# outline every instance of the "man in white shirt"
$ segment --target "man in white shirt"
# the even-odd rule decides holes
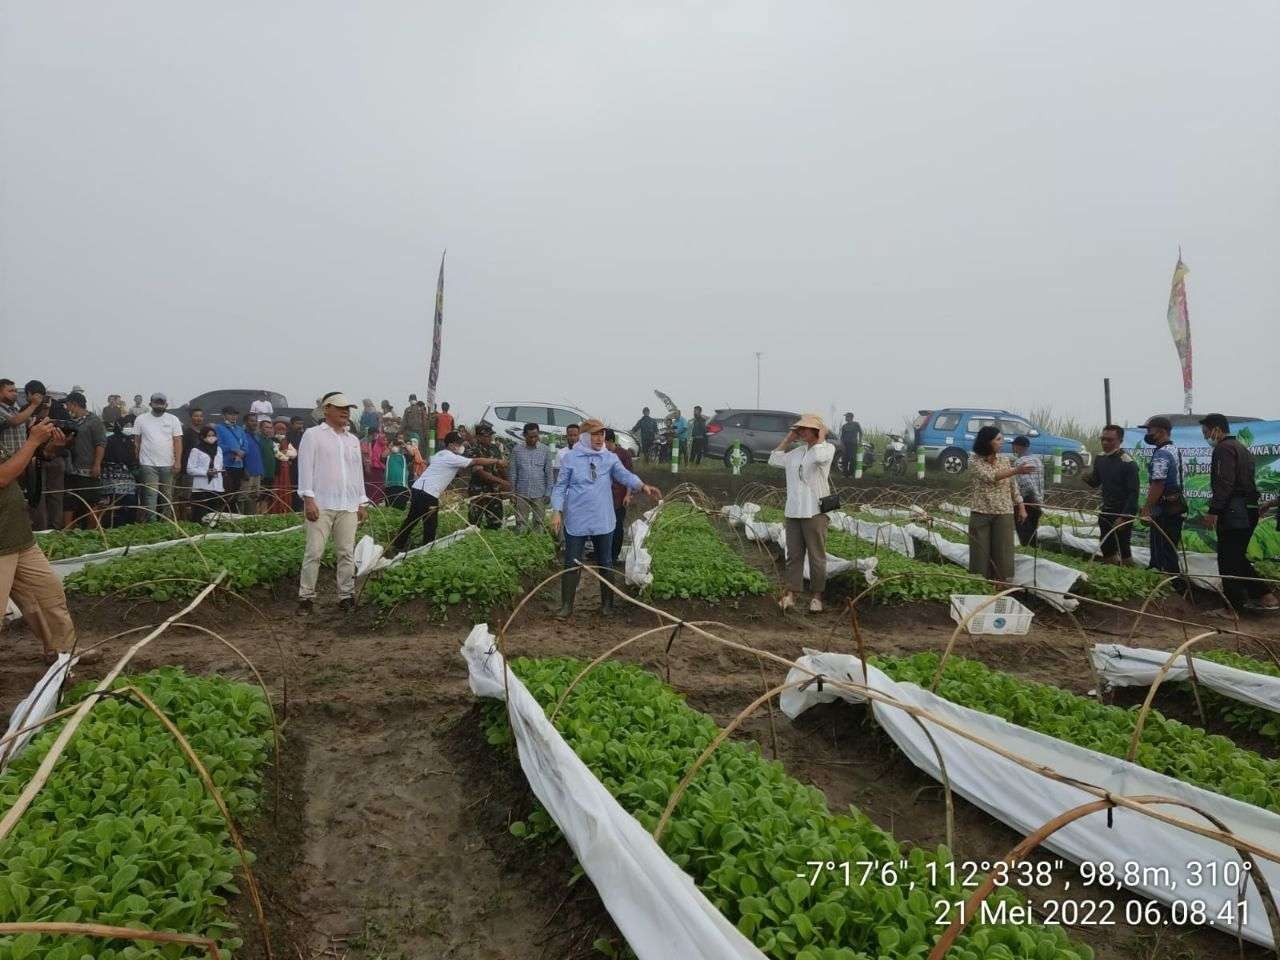
[[[505,462],[499,458],[463,457],[464,439],[458,431],[452,431],[443,438],[444,447],[432,456],[426,470],[412,485],[409,510],[389,549],[388,554],[398,554],[408,548],[414,524],[421,518],[424,545],[435,541],[439,512],[439,503],[445,491],[460,470],[475,466],[495,466]]]
[[[337,558],[337,589],[340,611],[354,611],[355,576],[354,547],[357,524],[365,518],[368,499],[365,493],[362,456],[359,441],[348,429],[353,404],[341,393],[330,393],[322,399],[324,422],[305,431],[298,449],[298,495],[303,501],[306,524],[306,544],[300,580],[299,613],[308,613],[312,610],[321,559],[328,539],[332,534]]]
[[[565,445],[556,451],[553,463],[553,481],[558,478],[560,469],[565,459],[573,448],[577,444],[580,437],[580,424],[572,424],[566,427],[565,436]]]
[[[143,509],[144,522],[158,519],[160,515],[173,516],[174,512],[172,500],[175,468],[181,464],[183,428],[178,418],[167,411],[167,396],[157,391],[150,396],[150,412],[137,416],[134,422],[135,446],[142,480],[140,505]],[[156,513],[158,498],[160,513]]]
[[[258,397],[250,404],[249,413],[258,416],[260,420],[264,416],[271,419],[274,415],[274,410],[267,391],[259,391]]]

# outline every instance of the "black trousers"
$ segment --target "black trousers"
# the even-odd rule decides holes
[[[386,505],[394,508],[401,509],[406,507],[410,498],[410,492],[407,487],[399,486],[387,486],[384,493]]]
[[[850,443],[842,443],[842,450],[844,461],[843,467],[845,475],[852,476],[855,471],[856,458],[859,453],[857,445]]]
[[[1037,541],[1037,532],[1042,514],[1042,508],[1038,503],[1031,501],[1024,501],[1026,512],[1026,520],[1019,522],[1015,520],[1015,529],[1019,542],[1023,546],[1035,546]]]
[[[1122,515],[1102,513],[1099,517],[1099,526],[1101,537],[1101,553],[1104,558],[1110,558],[1118,555],[1123,560],[1132,560],[1131,542],[1133,527],[1133,519]]]
[[[1224,577],[1257,578],[1258,574],[1247,556],[1247,549],[1258,522],[1256,510],[1249,510],[1250,525],[1245,529],[1227,530],[1219,526],[1217,530],[1217,553],[1219,573]],[[1249,599],[1258,600],[1269,591],[1269,585],[1259,581],[1223,579],[1222,584],[1223,591],[1233,607],[1239,608]]]
[[[622,549],[627,510],[625,506],[615,507],[615,513],[616,521],[613,533],[612,548],[612,555],[613,565],[616,569],[619,557]]]
[[[423,544],[432,543],[436,537],[439,513],[439,502],[437,498],[421,490],[414,488],[411,492],[409,508],[405,518],[391,545],[395,551],[407,550],[411,538],[413,526],[417,520],[422,519]]]
[[[1150,545],[1151,557],[1149,568],[1172,574],[1178,574],[1181,570],[1179,550],[1185,515],[1179,514],[1172,516],[1161,516],[1153,517],[1150,535]]]
[[[692,440],[691,453],[690,459],[692,464],[700,464],[703,460],[707,447],[707,437],[697,437]]]

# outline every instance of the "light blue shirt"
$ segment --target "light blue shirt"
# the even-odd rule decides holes
[[[593,536],[612,532],[616,525],[611,483],[615,481],[634,491],[643,487],[643,481],[624,467],[616,455],[607,449],[596,450],[591,447],[589,437],[584,437],[566,454],[551,494],[551,508],[563,514],[565,534],[572,536]]]

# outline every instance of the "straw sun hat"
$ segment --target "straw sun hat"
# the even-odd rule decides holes
[[[791,429],[811,428],[820,432],[826,431],[826,426],[820,414],[814,413],[805,413],[792,425]]]

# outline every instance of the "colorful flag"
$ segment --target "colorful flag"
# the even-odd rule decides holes
[[[1192,370],[1192,347],[1185,279],[1190,269],[1183,263],[1180,249],[1179,256],[1174,270],[1167,316],[1169,326],[1181,364],[1183,383],[1185,412],[1190,414],[1192,410],[1193,375]]]
[[[439,368],[442,338],[443,310],[443,278],[444,254],[443,252],[440,266],[436,293],[432,350],[429,371],[426,403],[428,411],[434,411]]]

